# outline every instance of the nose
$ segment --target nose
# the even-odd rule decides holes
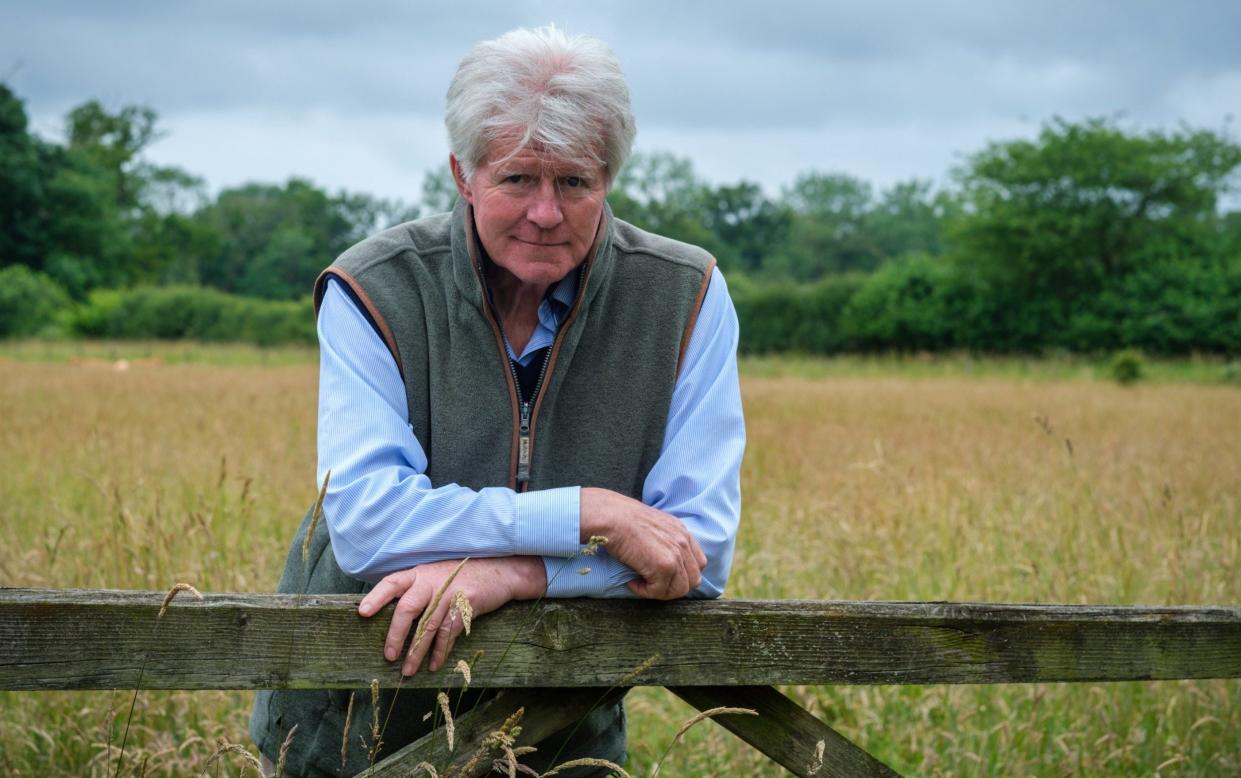
[[[531,199],[527,207],[527,219],[542,229],[547,230],[552,229],[559,225],[564,219],[559,193],[556,188],[554,178],[548,176],[541,179],[535,192],[531,194]]]

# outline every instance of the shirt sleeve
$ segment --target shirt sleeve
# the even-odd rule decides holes
[[[746,441],[736,357],[739,332],[738,320],[723,277],[715,268],[693,330],[673,393],[661,453],[644,483],[643,502],[680,518],[701,546],[708,560],[700,585],[689,597],[716,598],[724,591],[733,556],[740,515],[740,467]],[[545,558],[549,596],[633,597],[625,584],[637,576],[629,567],[610,557],[602,547],[596,556],[567,559]]]
[[[374,583],[386,574],[420,564],[454,558],[523,555],[569,557],[580,551],[580,487],[569,487],[520,493],[501,487],[474,490],[454,484],[434,488],[426,474],[427,458],[408,421],[404,384],[391,353],[339,282],[330,278],[319,310],[320,374],[317,445],[319,482],[331,471],[323,511],[339,566],[348,574]]]

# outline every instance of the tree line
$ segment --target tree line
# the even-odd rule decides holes
[[[665,153],[636,154],[619,176],[608,199],[615,215],[648,229],[710,250],[727,275],[741,321],[744,350],[825,353],[883,350],[1096,351],[1135,346],[1158,353],[1238,352],[1241,341],[1241,211],[1225,209],[1241,168],[1241,147],[1227,132],[1195,129],[1132,131],[1111,119],[1047,122],[1034,140],[995,141],[963,159],[944,186],[916,178],[877,190],[862,179],[839,173],[803,172],[773,197],[752,181],[713,185],[696,174],[690,160]],[[41,138],[30,130],[24,102],[0,83],[0,335],[58,333],[116,337],[190,337],[219,340],[314,341],[313,322],[306,296],[316,274],[347,246],[384,227],[451,207],[456,194],[446,165],[424,177],[417,204],[323,189],[304,179],[233,186],[211,197],[202,179],[183,169],[152,164],[143,153],[160,135],[156,112],[132,105],[113,111],[93,100],[68,112],[64,141]]]

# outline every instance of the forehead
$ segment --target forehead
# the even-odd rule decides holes
[[[585,160],[572,158],[546,149],[539,144],[529,144],[525,147],[515,151],[516,141],[496,140],[488,144],[484,165],[493,169],[513,169],[546,171],[555,174],[595,174],[602,171],[602,165]]]

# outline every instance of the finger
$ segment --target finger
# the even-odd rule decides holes
[[[461,619],[456,617],[451,610],[436,632],[435,641],[429,664],[429,670],[438,671],[444,664],[447,657],[452,650],[457,639],[463,630],[463,623]]]
[[[636,578],[627,582],[626,585],[638,598],[650,599],[646,582],[641,579]]]
[[[698,566],[699,570],[705,569],[708,561],[706,556],[701,547],[700,543],[691,535],[690,539],[694,556]]]
[[[412,586],[416,578],[416,571],[411,568],[385,577],[364,597],[358,607],[359,616],[368,617],[372,616],[384,607],[393,599],[402,595]]]
[[[678,594],[678,597],[684,597],[692,591],[692,589],[696,589],[698,584],[702,582],[702,571],[694,557],[690,556],[685,560],[685,591]]]
[[[673,585],[669,589],[667,599],[677,599],[685,596],[692,587],[692,573],[693,565],[680,567],[673,581]]]
[[[440,625],[445,619],[448,607],[447,598],[443,598],[439,606],[426,622],[425,629],[421,638],[416,644],[411,644],[402,668],[402,674],[409,676],[415,674],[430,649]]]
[[[408,589],[398,602],[393,615],[385,644],[384,657],[389,661],[396,661],[400,655],[403,646],[412,625],[422,612],[429,600],[429,595],[416,586]]]
[[[679,563],[667,574],[654,579],[647,579],[649,595],[652,599],[665,600],[673,599],[679,596],[677,592],[687,585],[684,567]]]

